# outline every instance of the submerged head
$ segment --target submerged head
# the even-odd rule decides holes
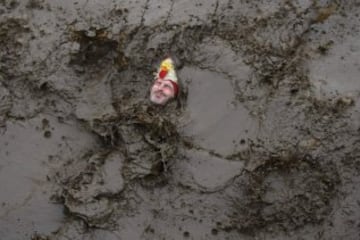
[[[156,104],[160,105],[164,105],[170,100],[176,97],[176,86],[172,81],[168,80],[156,79],[150,90],[150,101]]]
[[[171,58],[166,58],[161,64],[158,71],[154,82],[150,90],[150,101],[156,104],[160,105],[164,105],[172,99],[176,98],[178,94],[178,81],[175,70],[173,62]]]

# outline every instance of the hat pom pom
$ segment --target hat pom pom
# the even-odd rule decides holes
[[[167,71],[165,70],[161,70],[159,73],[159,77],[163,79],[167,74]]]

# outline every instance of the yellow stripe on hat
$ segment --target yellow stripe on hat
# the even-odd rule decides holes
[[[168,58],[163,61],[162,62],[160,67],[161,69],[169,71],[170,70],[174,70],[174,66],[172,60],[169,58]]]

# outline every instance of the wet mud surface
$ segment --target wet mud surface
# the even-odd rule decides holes
[[[360,4],[356,0],[260,1],[177,1],[149,0],[93,1],[0,0],[0,191],[0,239],[64,240],[69,239],[298,239],[360,239],[360,175],[360,64]],[[151,105],[147,99],[154,72],[162,58],[169,53],[176,58],[182,91],[179,99],[162,108]]]

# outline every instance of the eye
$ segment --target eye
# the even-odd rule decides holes
[[[157,86],[161,85],[161,82],[160,81],[157,81],[153,84]]]
[[[165,84],[164,87],[165,89],[172,90],[172,86],[168,84]]]

